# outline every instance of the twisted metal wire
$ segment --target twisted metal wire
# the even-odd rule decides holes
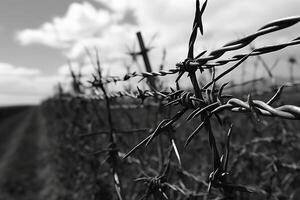
[[[233,41],[229,42],[222,47],[211,52],[206,57],[202,57],[196,56],[196,59],[192,60],[189,60],[189,62],[180,62],[176,64],[176,68],[174,68],[167,70],[161,70],[157,72],[144,72],[138,73],[136,72],[127,74],[123,77],[111,76],[113,77],[108,77],[102,82],[107,84],[114,82],[126,81],[132,78],[137,77],[147,78],[152,77],[165,76],[171,74],[175,74],[181,71],[188,71],[188,68],[196,69],[200,67],[203,69],[208,69],[217,66],[222,66],[231,62],[239,61],[246,56],[255,56],[269,53],[281,50],[289,46],[292,46],[300,44],[300,36],[288,42],[256,48],[250,53],[238,54],[228,59],[223,59],[212,62],[209,61],[215,60],[219,58],[227,52],[237,50],[242,48],[246,46],[252,42],[256,39],[261,36],[287,28],[292,26],[296,24],[300,21],[300,16],[295,16],[293,17],[285,18],[274,21],[267,24],[259,29],[254,33],[240,39]]]
[[[186,64],[190,67],[195,67],[207,65],[207,62],[209,67],[213,65],[213,64],[217,64],[217,66],[223,65],[227,63],[232,61],[236,61],[242,59],[245,55],[243,54],[235,56],[231,59],[227,60],[222,60],[216,63],[209,64],[208,61],[214,60],[219,58],[227,52],[237,50],[242,48],[246,46],[259,37],[276,31],[284,29],[296,24],[300,21],[300,16],[296,16],[294,17],[284,18],[269,23],[257,30],[257,32],[237,40],[230,42],[226,44],[222,47],[218,49],[211,52],[208,56],[204,57],[199,57]],[[277,45],[273,45],[260,48],[256,49],[251,53],[253,56],[272,52],[282,49],[288,46],[299,44],[300,40],[300,37],[299,37],[289,42]],[[187,63],[178,63],[178,66],[182,66]]]
[[[249,55],[250,57],[252,56],[256,56],[265,54],[273,52],[278,51],[285,48],[289,46],[292,46],[300,44],[300,37],[297,38],[289,42],[273,45],[271,45],[259,48],[255,48]],[[229,59],[221,60],[219,60],[215,62],[209,62],[205,64],[204,65],[203,69],[207,69],[216,66],[221,66],[226,64],[230,62],[233,62],[241,60],[241,59],[249,54],[246,53],[244,54],[238,54]],[[190,64],[193,65],[198,66],[199,64],[191,62]]]
[[[196,98],[194,94],[190,93],[182,92],[176,95],[175,100],[171,99],[169,104],[180,104],[183,106],[193,110],[194,114],[191,116],[191,120],[205,111],[209,111],[213,114],[218,113],[224,110],[229,110],[235,112],[254,112],[259,115],[274,117],[278,117],[286,119],[300,119],[300,107],[292,105],[284,105],[277,107],[272,107],[271,104],[278,99],[281,92],[283,88],[279,88],[278,92],[266,103],[262,101],[258,100],[254,100],[248,99],[247,101],[243,101],[237,98],[231,98],[228,96],[223,95],[224,98],[220,99],[220,94],[219,97],[215,97],[215,101],[211,98],[204,102]],[[230,99],[226,103],[222,103],[225,97]]]
[[[81,98],[105,100],[123,97],[130,97],[144,100],[145,98],[152,97],[161,97],[169,101],[169,105],[181,104],[183,107],[187,108],[178,113],[171,119],[163,121],[152,134],[142,142],[146,141],[146,145],[162,130],[168,127],[180,118],[187,109],[193,109],[192,119],[204,112],[208,112],[209,113],[208,117],[204,120],[196,130],[198,132],[206,120],[210,118],[212,114],[216,114],[224,110],[229,110],[235,112],[252,112],[259,115],[269,116],[290,119],[300,119],[300,107],[289,105],[285,105],[277,107],[272,107],[271,105],[274,97],[266,103],[262,101],[249,99],[246,102],[236,98],[230,98],[224,104],[225,96],[221,94],[223,89],[217,90],[219,94],[218,96],[214,95],[214,88],[211,90],[202,90],[207,93],[205,100],[199,99],[192,93],[184,91],[174,91],[169,93],[165,93],[147,90],[143,91],[139,90],[134,92],[129,92],[125,91],[108,93],[104,95],[99,93],[95,95],[78,95]],[[225,65],[230,62],[239,61],[243,59],[247,56],[255,56],[277,51],[286,47],[300,44],[300,37],[288,42],[280,44],[267,46],[255,49],[249,54],[238,54],[229,59],[223,60],[216,60],[227,52],[237,50],[242,48],[249,44],[257,38],[263,35],[290,27],[300,21],[300,17],[291,17],[272,22],[262,27],[255,33],[234,41],[228,43],[219,49],[213,51],[205,57],[201,57],[206,53],[204,53],[194,59],[187,60],[177,64],[175,69],[166,70],[162,70],[158,72],[153,72],[131,73],[127,74],[123,77],[115,77],[115,76],[104,78],[100,77],[100,84],[105,84],[113,82],[126,81],[134,77],[142,77],[142,79],[150,77],[164,76],[181,72],[187,72],[199,69],[208,69],[217,66]],[[160,188],[160,181],[158,185],[157,179],[150,179],[151,183],[153,183],[156,188]],[[285,166],[287,167],[294,168],[298,170],[297,166]],[[192,137],[196,132],[194,131]],[[214,60],[218,61],[210,62]],[[109,151],[113,153],[117,152]]]
[[[176,69],[162,70],[161,70],[157,72],[143,72],[139,73],[135,72],[131,73],[127,73],[124,77],[118,77],[116,76],[104,78],[103,83],[107,84],[110,83],[115,82],[113,83],[124,81],[126,81],[132,78],[137,77],[142,77],[142,79],[152,77],[164,76],[178,73],[179,71],[179,69],[175,68]]]
[[[110,99],[116,99],[124,97],[129,97],[134,99],[138,99],[145,100],[146,98],[153,97],[160,97],[164,98],[167,96],[161,92],[147,90],[143,91],[141,90],[137,90],[139,91],[129,91],[131,92],[125,91],[120,91],[107,93],[107,98]],[[105,95],[101,93],[96,93],[98,94],[90,95],[82,94],[78,94],[74,96],[70,97],[66,97],[65,99],[77,98],[89,100],[105,100]],[[135,108],[140,106],[135,106],[131,105],[133,106],[124,106],[124,108]],[[158,106],[155,104],[150,104],[150,106]]]
[[[220,111],[222,108],[226,109],[226,108],[234,112],[256,112],[256,113],[261,115],[274,117],[278,117],[286,119],[300,119],[300,107],[299,107],[292,105],[286,105],[280,106],[275,108],[264,102],[259,100],[254,100],[251,102],[245,102],[241,100],[236,98],[232,98],[225,104],[220,107]]]
[[[143,91],[139,89],[137,91],[133,91],[129,92],[125,91],[113,92],[107,94],[108,99],[114,99],[123,97],[127,97],[144,100],[150,97],[159,97],[168,102],[166,105],[174,105],[181,104],[182,106],[193,110],[193,112],[198,111],[193,117],[194,118],[205,111],[209,111],[212,113],[216,113],[220,112],[224,110],[229,110],[235,112],[254,112],[260,115],[274,117],[274,116],[287,119],[300,119],[300,107],[292,105],[283,105],[275,108],[270,105],[276,100],[269,100],[273,102],[265,102],[258,100],[253,100],[243,101],[237,98],[231,98],[230,96],[222,94],[222,89],[212,91],[207,89],[208,90],[202,90],[206,95],[204,100],[198,99],[193,93],[181,90],[172,92],[160,92],[147,90]],[[85,99],[93,100],[104,100],[105,96],[99,93],[95,95],[77,95],[77,97]],[[283,89],[281,87],[278,92],[270,99],[277,99]],[[222,103],[226,97],[230,99],[226,103]],[[216,96],[215,92],[218,92],[218,95]]]

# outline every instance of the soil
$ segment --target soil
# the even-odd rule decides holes
[[[41,196],[46,184],[46,179],[44,171],[47,166],[45,150],[46,146],[45,141],[46,141],[46,137],[44,120],[38,107],[35,107],[28,109],[2,120],[0,124],[0,138],[1,136],[0,145],[0,200],[4,199],[8,200],[13,199],[20,199],[27,200],[42,199]]]

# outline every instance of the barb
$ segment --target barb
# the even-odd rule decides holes
[[[105,100],[108,122],[110,129],[107,131],[91,132],[80,137],[86,137],[104,134],[109,134],[109,145],[107,149],[93,153],[95,154],[106,153],[107,159],[105,160],[110,166],[114,186],[118,196],[118,199],[122,200],[122,195],[121,183],[119,179],[118,167],[120,155],[129,162],[133,162],[145,165],[140,160],[136,160],[130,156],[136,151],[143,146],[147,146],[160,135],[164,134],[168,137],[170,144],[169,154],[164,168],[160,168],[162,172],[157,173],[153,170],[158,175],[154,177],[147,176],[136,179],[136,181],[142,181],[149,186],[142,200],[152,195],[156,199],[169,199],[169,188],[186,196],[206,196],[197,191],[190,192],[183,183],[180,187],[174,184],[168,183],[167,173],[170,171],[171,155],[174,151],[178,164],[179,168],[178,177],[188,177],[198,183],[198,187],[201,185],[207,186],[209,192],[212,187],[222,189],[225,198],[229,197],[234,191],[249,192],[255,191],[251,187],[233,184],[228,181],[228,167],[230,152],[230,143],[232,124],[228,130],[225,145],[225,150],[220,154],[218,148],[218,144],[214,135],[211,123],[211,117],[215,115],[222,126],[222,121],[219,115],[221,111],[244,112],[249,112],[257,116],[261,115],[265,116],[278,117],[286,119],[300,119],[300,107],[289,105],[284,105],[277,107],[273,107],[272,104],[279,99],[283,89],[282,87],[266,102],[259,100],[253,100],[250,95],[246,101],[223,94],[223,90],[226,87],[227,83],[220,86],[216,82],[236,68],[249,57],[253,56],[257,56],[277,51],[287,47],[300,44],[300,37],[284,43],[256,48],[247,54],[240,53],[228,59],[221,58],[225,53],[241,49],[260,37],[267,34],[287,28],[299,22],[300,17],[292,17],[278,20],[267,24],[259,29],[254,33],[242,38],[228,43],[222,47],[211,52],[204,51],[195,56],[194,53],[194,47],[199,28],[201,34],[203,34],[202,16],[207,4],[207,0],[200,8],[200,1],[196,0],[196,9],[192,32],[189,39],[187,59],[177,64],[175,69],[163,70],[156,72],[150,72],[149,67],[149,61],[145,61],[149,72],[134,73],[129,73],[122,77],[115,76],[103,77],[101,70],[99,56],[96,50],[96,74],[90,82],[94,95],[84,95],[79,92],[70,98],[80,98],[88,100]],[[146,98],[155,97],[155,102],[166,103],[166,105],[178,105],[182,107],[177,113],[172,116],[170,112],[168,117],[157,124],[157,128],[148,130],[138,129],[126,131],[122,131],[115,129],[111,111],[113,99],[121,98],[128,97],[142,100],[142,104]],[[192,111],[186,119],[190,120],[200,116],[200,122],[187,139],[185,145],[186,147],[204,126],[208,133],[210,149],[212,153],[213,169],[208,178],[208,183],[205,181],[183,170],[181,158],[176,144],[174,124],[179,121],[188,110]],[[154,77],[159,77],[176,74],[177,91],[173,90],[160,92],[155,90],[156,86],[152,84],[154,90],[147,90],[143,91],[139,88],[135,91],[107,92],[106,84],[127,81],[132,78],[137,77],[144,79],[154,80]],[[126,154],[120,153],[117,145],[116,134],[128,134],[134,132],[148,132],[149,134]],[[296,171],[300,171],[300,167],[295,164],[288,164],[280,162],[279,160],[255,153],[251,153],[251,156],[259,156],[271,162],[275,168],[280,167]],[[212,80],[201,88],[197,80],[196,73],[197,70],[203,71],[205,69],[212,69]],[[187,72],[194,89],[194,93],[179,89],[178,80]],[[214,67],[225,65],[232,62],[237,62],[218,76]],[[159,155],[164,162],[164,150],[161,146]],[[270,77],[273,77],[271,71],[268,71]],[[72,75],[75,81],[75,74],[71,71]],[[133,53],[134,56],[141,53]]]
[[[118,167],[118,153],[117,144],[115,143],[114,128],[114,124],[112,120],[112,112],[110,107],[111,103],[106,89],[102,81],[102,71],[100,63],[99,54],[98,50],[96,50],[96,74],[98,75],[93,75],[94,79],[95,80],[91,84],[96,88],[95,92],[101,90],[103,94],[105,101],[106,110],[107,114],[107,118],[109,126],[109,148],[108,157],[107,161],[110,166],[114,184],[115,190],[117,194],[119,200],[123,200],[123,192],[121,183],[119,178]]]
[[[194,94],[186,92],[180,91],[176,91],[168,95],[169,99],[170,97],[168,105],[175,105],[180,104],[185,108],[193,110],[187,118],[188,120],[193,119],[201,115],[205,112],[208,112],[208,114],[202,121],[198,127],[191,133],[186,142],[185,145],[186,146],[190,143],[192,139],[208,122],[212,115],[216,115],[222,111],[227,110],[234,112],[247,112],[254,113],[260,115],[274,117],[278,117],[286,119],[300,119],[300,107],[292,105],[283,105],[275,108],[270,105],[278,100],[282,91],[283,87],[280,87],[277,92],[273,95],[267,103],[259,100],[253,100],[249,97],[247,101],[243,101],[237,98],[229,98],[226,102],[225,99],[229,97],[221,94],[224,88],[224,84],[220,89],[215,91],[219,94],[212,94],[211,90],[205,90],[206,92],[206,98],[205,96],[204,100],[197,99]],[[207,96],[213,96],[209,99]],[[210,91],[208,94],[207,91]]]
[[[217,59],[227,52],[232,51],[243,48],[259,37],[273,32],[287,28],[299,22],[300,18],[299,16],[294,16],[296,17],[291,17],[278,20],[271,22],[262,27],[256,32],[243,38],[230,42],[218,49],[213,51],[207,56],[198,58],[187,63],[178,63],[177,66],[183,66],[187,64],[189,68],[190,67],[201,67],[207,64],[209,61]],[[298,37],[290,42],[277,45],[270,46],[254,49],[253,55],[259,55],[279,50],[288,46],[293,45],[299,44],[300,38]],[[209,64],[212,66],[222,65],[232,61],[236,61],[240,59],[246,55],[237,55],[228,60],[217,61],[217,65]]]
[[[108,99],[115,99],[124,97],[128,97],[136,99],[140,99],[143,101],[147,98],[152,97],[163,98],[167,97],[166,96],[167,92],[162,92],[146,90],[140,90],[138,87],[138,90],[134,91],[129,91],[131,92],[125,91],[120,91],[107,93],[107,95],[106,95]],[[105,100],[105,95],[97,91],[94,92],[97,94],[93,95],[77,95],[76,97],[83,99],[90,100]],[[152,104],[153,106],[157,106],[158,105]]]
[[[292,105],[285,105],[275,108],[262,101],[258,100],[253,100],[252,102],[254,107],[257,112],[258,110],[258,114],[265,116],[278,117],[285,119],[300,119],[300,107],[299,107]],[[252,112],[251,106],[249,102],[245,102],[241,100],[236,98],[232,98],[225,104],[224,108],[228,107],[231,111],[236,112]],[[216,108],[216,110],[211,112],[217,112],[215,111],[219,108]]]
[[[241,54],[237,54],[229,59],[224,59],[216,60],[217,59],[227,52],[239,49],[244,47],[250,43],[255,39],[260,36],[292,26],[300,21],[300,17],[291,17],[284,19],[278,20],[273,27],[260,30],[258,32],[241,39],[228,43],[221,48],[213,51],[206,57],[201,56],[207,51],[202,52],[200,57],[199,54],[193,61],[193,59],[188,62],[180,62],[176,64],[176,68],[171,69],[167,70],[161,70],[157,72],[128,73],[124,77],[120,77],[114,76],[105,78],[103,81],[104,84],[115,82],[126,81],[132,78],[137,77],[142,77],[142,79],[152,77],[164,76],[177,73],[192,70],[201,69],[209,69],[216,66],[222,66],[231,62],[235,62],[240,60],[244,57],[248,55],[251,57],[265,54],[275,52],[290,46],[299,45],[300,43],[300,36],[288,42],[283,43],[279,44],[256,48],[250,53]],[[216,61],[210,62],[215,59]]]
[[[170,75],[175,74],[179,72],[179,69],[175,69],[177,68],[173,69],[165,70],[160,70],[156,72],[146,72],[136,73],[138,72],[128,73],[123,76],[124,77],[113,76],[107,77],[103,79],[103,83],[106,84],[110,83],[114,83],[118,82],[127,81],[132,78],[137,77],[141,77],[142,79],[140,80],[146,79],[144,78],[154,77]]]
[[[143,140],[128,152],[123,158],[124,159],[125,159],[133,153],[143,145],[147,146],[151,141],[160,134],[163,133],[170,131],[172,128],[173,123],[174,123],[179,119],[180,119],[183,114],[187,111],[187,108],[184,108],[176,113],[171,119],[165,119],[160,122],[152,133]],[[171,137],[173,136],[169,134],[170,141],[173,148],[172,148],[176,154],[177,157],[180,164],[181,166],[181,161],[175,142],[174,137]]]
[[[251,54],[247,53],[243,54],[237,54],[234,56],[228,59],[222,59],[212,62],[209,61],[217,59],[220,57],[213,57],[215,56],[201,58],[202,60],[196,59],[198,60],[193,60],[187,63],[180,62],[176,64],[178,70],[186,68],[188,64],[188,68],[196,69],[201,67],[201,69],[209,69],[213,67],[215,67],[222,66],[231,62],[235,62],[241,60],[241,59],[249,54],[249,57],[251,57],[265,54],[275,52],[290,46],[299,45],[300,43],[300,37],[298,37],[289,42],[273,45],[257,48],[254,49]]]

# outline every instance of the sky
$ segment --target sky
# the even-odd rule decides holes
[[[155,0],[55,0],[48,1],[43,0],[0,0],[0,105],[36,104],[53,94],[55,85],[60,81],[66,88],[69,81],[68,61],[75,68],[81,66],[84,74],[90,74],[93,70],[86,52],[88,48],[93,53],[95,48],[99,49],[101,62],[104,69],[104,73],[110,75],[122,75],[126,73],[125,65],[130,65],[131,61],[127,54],[128,48],[138,50],[135,32],[141,31],[147,45],[154,47],[149,54],[153,70],[158,70],[164,47],[167,51],[166,64],[167,68],[173,68],[176,63],[185,59],[187,52],[187,46],[194,16],[195,0],[171,0],[167,1]],[[204,29],[204,36],[199,36],[196,45],[196,51],[215,49],[230,41],[252,33],[265,24],[277,19],[290,16],[300,15],[300,0],[208,0],[208,5],[203,17]],[[286,49],[263,57],[270,66],[277,59],[281,59],[274,73],[280,76],[288,76],[288,66],[287,61],[290,56],[299,57],[300,47],[290,47]],[[268,44],[274,44],[289,41],[299,36],[300,30],[300,23],[290,28],[258,39],[253,43],[257,47]],[[251,66],[247,66],[246,73],[249,80],[254,70]],[[294,72],[296,76],[300,74],[300,70],[298,66]],[[129,70],[134,71],[142,70],[134,66]],[[263,77],[265,72],[261,69],[258,73]],[[239,77],[238,71],[232,76]]]

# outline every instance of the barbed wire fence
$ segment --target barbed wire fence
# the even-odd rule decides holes
[[[163,155],[163,149],[160,156],[164,156],[160,169],[156,170],[157,176],[153,177],[147,176],[140,177],[135,181],[147,184],[147,189],[142,199],[146,199],[152,195],[156,199],[169,199],[170,191],[181,194],[187,199],[202,197],[208,198],[213,189],[221,189],[213,198],[220,197],[224,199],[237,199],[236,192],[250,192],[267,193],[261,189],[230,182],[232,176],[237,177],[229,171],[230,151],[232,149],[239,153],[232,163],[233,170],[242,157],[259,157],[269,162],[273,168],[285,168],[299,173],[300,166],[295,163],[285,163],[274,157],[247,151],[248,146],[259,143],[272,143],[274,138],[262,138],[251,141],[243,147],[232,147],[230,141],[234,125],[226,126],[221,118],[221,114],[225,111],[236,113],[249,113],[257,119],[263,116],[294,120],[300,120],[300,107],[292,105],[285,105],[275,106],[285,87],[299,84],[291,77],[291,82],[278,88],[268,101],[253,99],[253,95],[249,95],[245,100],[223,93],[227,88],[239,86],[226,83],[219,83],[223,78],[238,67],[250,57],[257,57],[263,64],[270,78],[274,77],[272,71],[273,67],[267,67],[260,55],[271,53],[292,46],[300,44],[300,36],[284,43],[254,48],[248,53],[237,54],[228,59],[221,59],[225,53],[241,49],[249,45],[259,37],[291,27],[300,21],[300,17],[296,16],[273,21],[261,27],[254,33],[233,41],[229,42],[220,48],[210,52],[204,51],[195,55],[194,48],[196,39],[199,32],[203,34],[202,16],[206,7],[207,1],[200,8],[200,2],[197,0],[194,22],[189,40],[187,58],[183,61],[177,63],[175,68],[152,72],[147,54],[148,49],[141,45],[141,54],[146,60],[147,72],[135,73],[128,73],[121,77],[116,76],[102,77],[99,58],[97,56],[97,71],[90,83],[93,94],[88,95],[81,91],[75,92],[74,96],[60,96],[59,99],[77,98],[87,101],[104,101],[106,105],[107,117],[109,124],[110,130],[83,134],[82,137],[92,136],[100,134],[109,134],[109,146],[107,150],[108,156],[107,162],[109,163],[112,173],[113,181],[118,199],[125,199],[121,185],[122,178],[118,173],[118,163],[122,162],[119,157],[132,162],[142,162],[134,156],[135,152],[145,146],[148,147],[154,140],[164,134],[168,136],[170,143],[167,156]],[[148,105],[160,107],[163,105],[180,109],[173,116],[169,113],[166,118],[161,120],[155,128],[148,129],[116,130],[112,122],[111,110],[114,106],[118,109],[125,105],[112,105],[111,101],[124,98],[138,99],[143,103],[146,99],[151,98],[156,99]],[[203,128],[207,132],[212,160],[212,171],[206,181],[186,171],[182,165],[182,160],[176,142],[175,128],[179,121],[189,121],[194,119],[198,120],[199,124],[186,139],[185,146],[187,148]],[[122,153],[114,139],[114,134],[128,134],[136,132],[146,132],[150,134],[127,153]],[[138,88],[134,91],[109,92],[106,88],[107,84],[125,81],[137,77],[141,80],[149,79],[150,86],[148,90],[142,90]],[[192,191],[182,181],[180,185],[173,183],[169,175],[172,165],[176,165],[177,173],[207,187],[208,194],[198,190]],[[228,129],[226,139],[224,152],[220,152],[212,123],[213,118],[217,119],[221,126]],[[177,88],[168,89],[156,87],[155,77],[161,77],[175,75]],[[196,75],[196,71],[202,73],[208,70],[212,70],[212,79],[200,88]],[[179,89],[178,82],[186,72],[193,87],[193,92]],[[222,73],[216,74],[216,67],[234,63]],[[74,91],[81,84],[77,77],[73,72],[74,82]],[[175,154],[177,164],[171,163],[172,154]],[[131,109],[142,105],[126,106]],[[185,114],[189,114],[186,119],[182,119]],[[251,82],[260,81],[255,78]],[[243,82],[241,85],[250,83]],[[161,149],[166,148],[160,145]]]

